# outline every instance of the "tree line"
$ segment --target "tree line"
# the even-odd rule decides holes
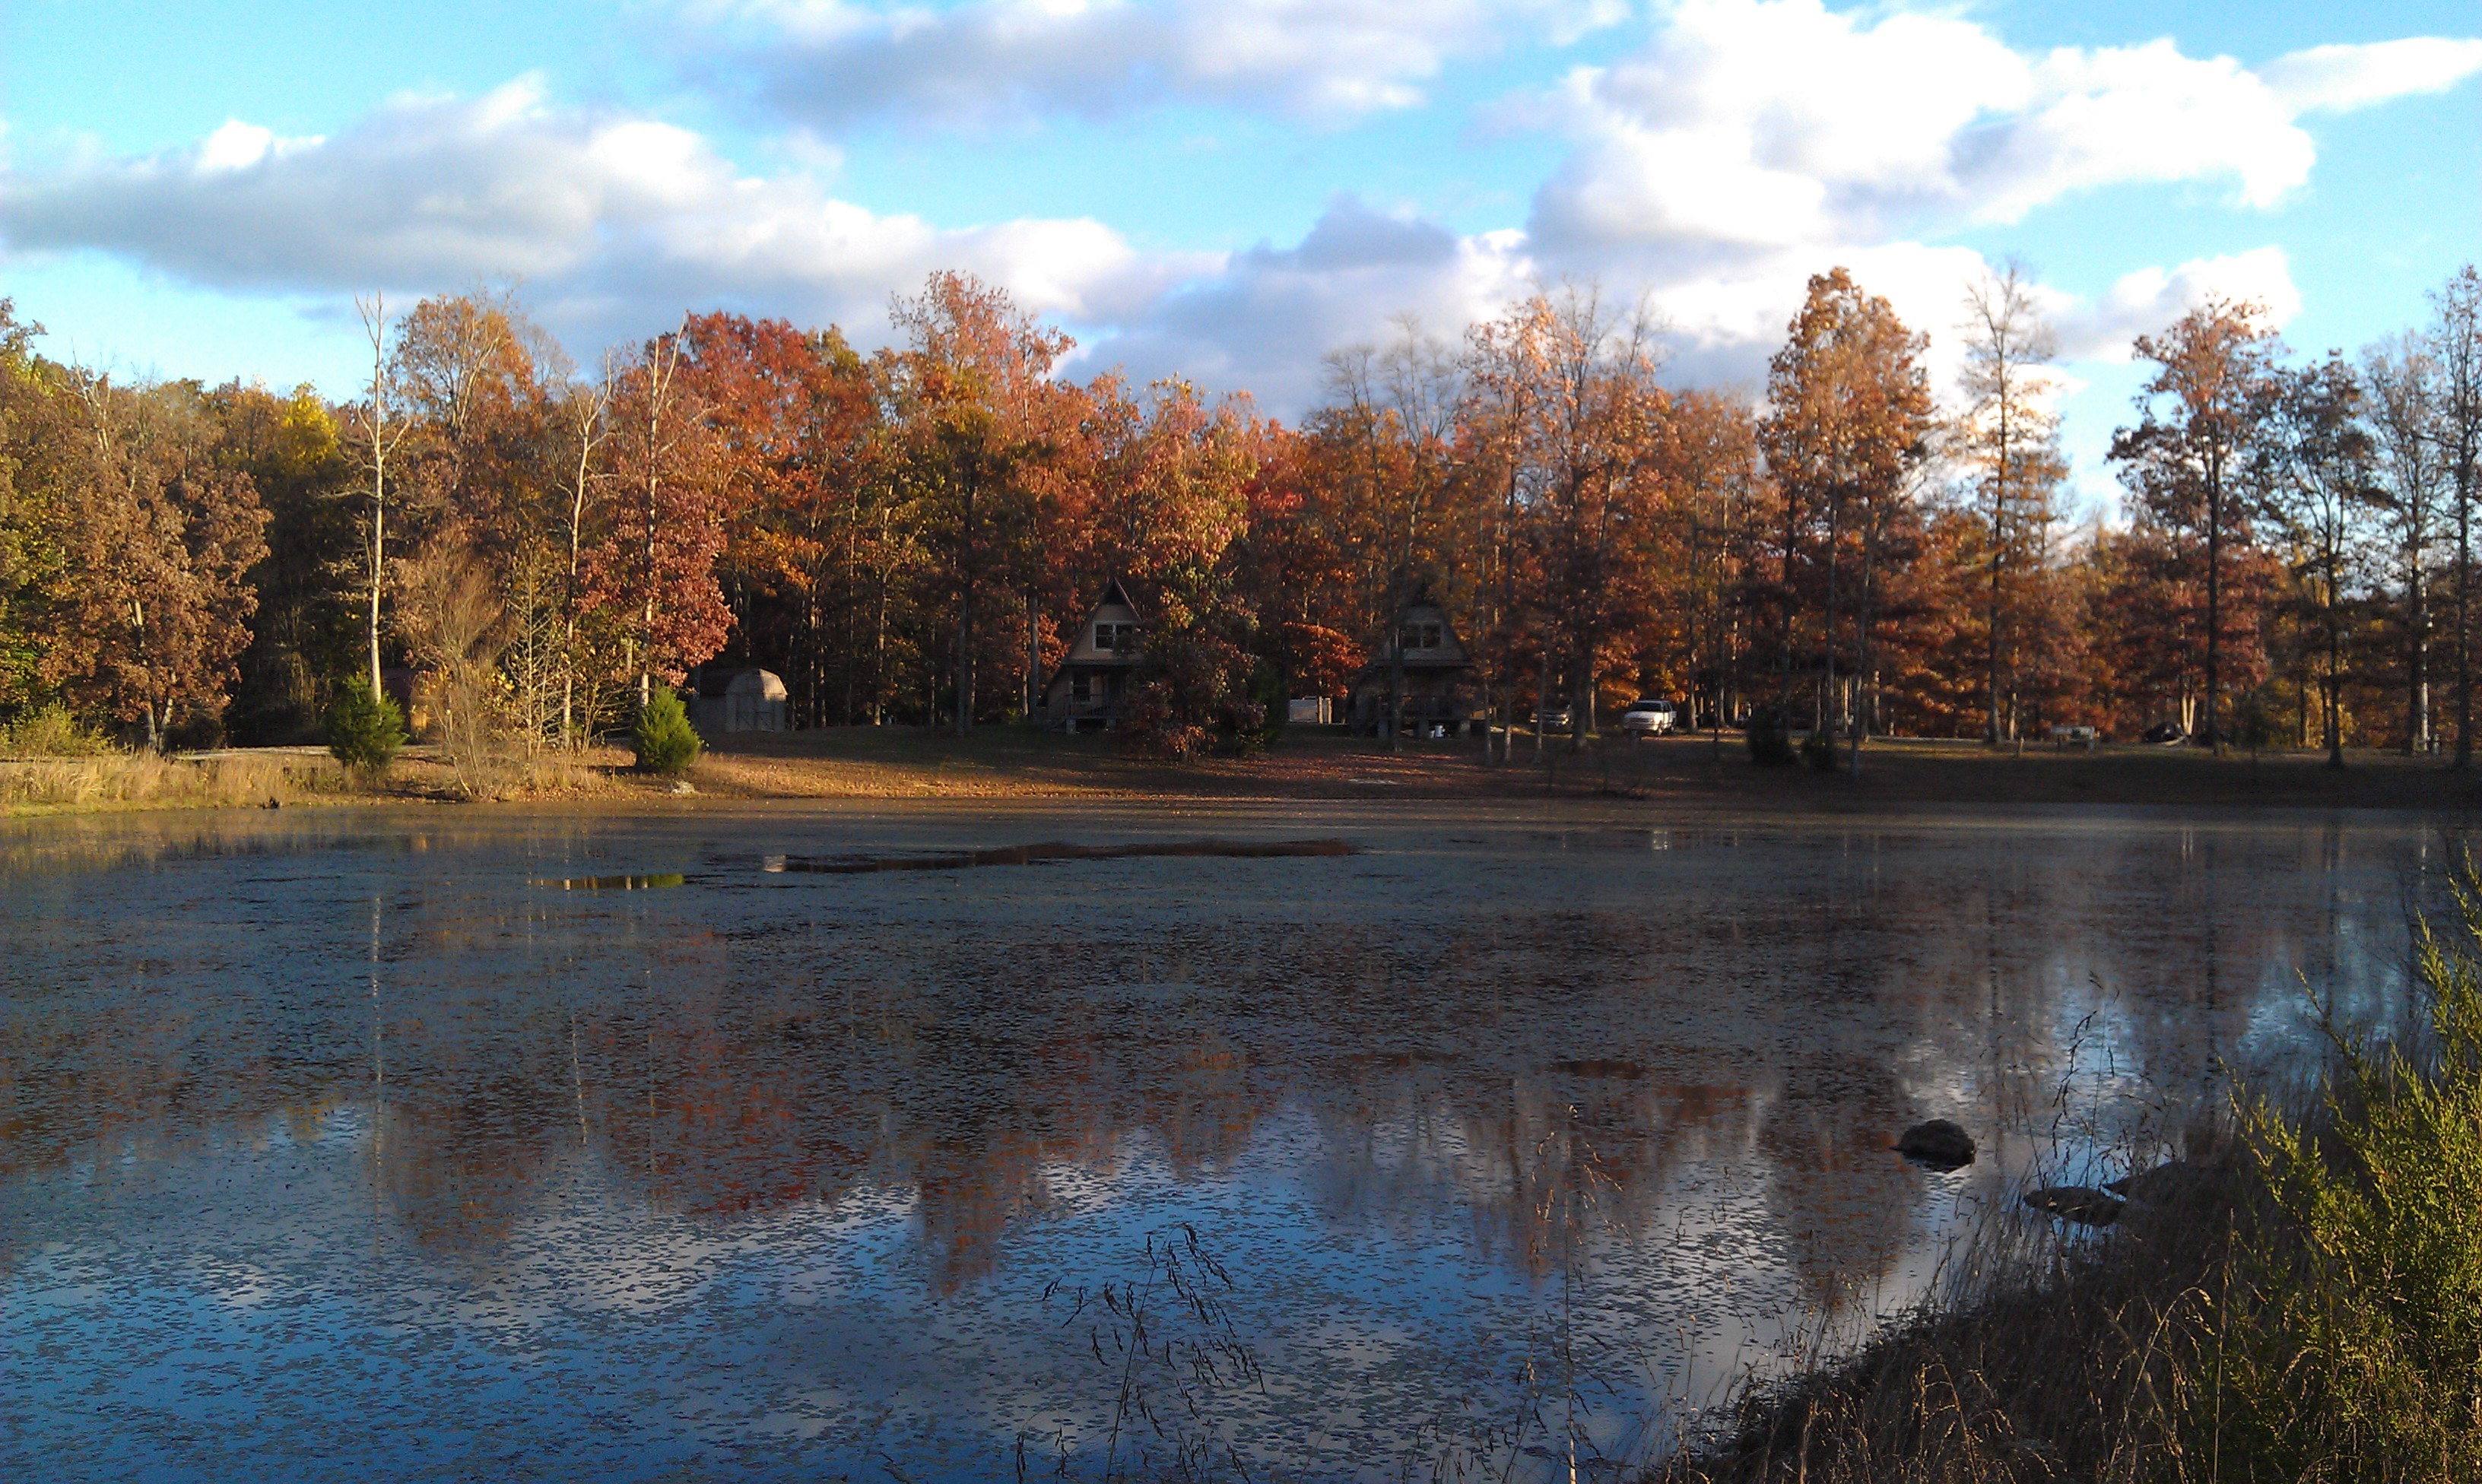
[[[701,664],[762,664],[785,678],[797,726],[902,723],[964,729],[1028,716],[1104,580],[1118,576],[1147,608],[1133,729],[1175,753],[1256,734],[1284,696],[1340,695],[1420,599],[1445,605],[1470,655],[1492,758],[1508,758],[1512,723],[1558,701],[1585,723],[1634,694],[1677,697],[1695,725],[2017,739],[2065,723],[2128,738],[2167,726],[2205,743],[2441,746],[2470,761],[2474,632],[2472,522],[2482,428],[2482,278],[2469,266],[2429,295],[2426,321],[2355,355],[2295,361],[2253,304],[2211,299],[2132,347],[2148,378],[2110,450],[2124,518],[2075,518],[2058,427],[2054,340],[2026,275],[2011,266],[1962,296],[1963,368],[1947,396],[1933,387],[1925,336],[1840,268],[1815,276],[1757,391],[1670,385],[1659,325],[1580,287],[1537,292],[1451,343],[1404,321],[1387,341],[1330,355],[1323,403],[1290,427],[1181,380],[1067,376],[1074,342],[972,276],[943,272],[893,305],[897,344],[865,355],[836,330],[711,312],[581,369],[504,294],[362,303],[369,376],[345,401],[234,382],[133,382],[37,354],[32,326],[0,299],[0,721],[51,705],[151,745],[303,741],[347,681],[421,671],[442,733],[488,731],[541,749],[582,743]]]

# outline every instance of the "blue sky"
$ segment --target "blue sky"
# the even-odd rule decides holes
[[[2062,331],[2070,444],[2090,491],[2108,484],[2099,456],[2133,384],[2126,342],[2208,291],[2262,299],[2303,353],[2356,347],[2424,315],[2424,292],[2482,249],[2482,13],[2463,3],[1841,6],[1805,0],[1003,0],[895,7],[865,0],[539,0],[524,6],[14,0],[0,15],[0,290],[49,329],[52,351],[138,373],[350,387],[362,348],[351,297],[509,284],[579,360],[714,304],[883,336],[886,299],[940,266],[975,270],[1078,334],[1082,368],[1181,375],[1291,416],[1317,397],[1323,351],[1386,336],[1400,312],[1448,335],[1539,281],[1595,281],[1618,301],[1645,296],[1668,322],[1677,379],[1755,383],[1808,274],[1842,261],[1947,350],[1966,279],[2009,254],[2037,271]]]

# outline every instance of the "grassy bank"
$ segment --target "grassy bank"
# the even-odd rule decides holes
[[[1722,802],[1827,812],[1916,804],[2181,804],[2228,807],[2344,807],[2460,811],[2482,805],[2475,780],[2433,759],[2356,752],[2345,770],[2329,768],[2320,753],[2235,753],[2220,759],[2190,749],[2109,746],[2094,751],[1990,749],[1971,742],[1901,740],[1871,742],[1859,775],[1755,766],[1737,738],[1591,739],[1576,751],[1555,737],[1537,755],[1530,737],[1518,737],[1514,763],[1486,767],[1478,742],[1408,742],[1397,748],[1331,729],[1292,729],[1265,754],[1172,764],[1131,756],[1110,736],[1059,737],[1019,726],[990,726],[961,739],[939,730],[858,727],[719,737],[686,776],[700,796],[739,800],[856,798],[1396,799],[1588,797]],[[458,768],[436,748],[408,748],[381,780],[354,778],[318,748],[239,749],[171,757],[103,748],[81,756],[13,756],[0,745],[0,814],[337,802],[673,798],[672,781],[631,774],[626,752],[606,746],[576,755],[514,756],[487,768]]]
[[[690,775],[703,794],[741,797],[1013,797],[1149,796],[1351,798],[1572,795],[1746,801],[1822,809],[1913,803],[2086,803],[2464,809],[2482,802],[2472,776],[2452,771],[2439,759],[2355,752],[2347,769],[2331,769],[2320,753],[2234,753],[2219,759],[2197,750],[2130,746],[2071,751],[1992,749],[1971,742],[1900,740],[1868,744],[1860,776],[1753,765],[1738,738],[1593,739],[1573,752],[1564,739],[1549,739],[1538,759],[1530,738],[1519,736],[1513,764],[1486,768],[1478,742],[1408,742],[1399,748],[1328,729],[1291,729],[1262,756],[1168,765],[1128,756],[1110,736],[1063,737],[1019,727],[987,727],[964,739],[923,729],[853,727],[789,734],[745,734],[719,738]]]
[[[2092,1238],[2050,1239],[2003,1223],[1960,1263],[1948,1293],[1856,1354],[1783,1381],[1748,1386],[1706,1433],[1650,1475],[1650,1484],[2016,1484],[2026,1481],[2441,1484],[2482,1478],[2482,908],[2468,892],[2453,938],[2421,938],[2419,985],[2426,1015],[2398,1045],[2336,1040],[2331,1070],[2307,1108],[2289,1113],[2258,1100],[2235,1104],[2219,1137],[2201,1133],[2185,1158],[2138,1180],[2113,1226]]]
[[[484,798],[548,799],[618,796],[661,790],[667,785],[629,776],[627,754],[605,748],[575,758],[516,759],[482,777],[470,766],[462,771],[429,749],[409,749],[381,776],[353,774],[319,747],[290,747],[177,754],[103,749],[77,756],[0,757],[0,817],[175,808],[288,807],[340,803],[451,802]]]

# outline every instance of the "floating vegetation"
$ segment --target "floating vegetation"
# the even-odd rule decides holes
[[[769,872],[849,874],[911,871],[945,871],[989,867],[1025,866],[1061,861],[1109,860],[1147,857],[1219,857],[1231,858],[1334,857],[1358,854],[1358,847],[1340,839],[1323,839],[1267,842],[1206,840],[1095,846],[1051,842],[942,854],[812,857],[777,854],[766,858],[762,868]]]

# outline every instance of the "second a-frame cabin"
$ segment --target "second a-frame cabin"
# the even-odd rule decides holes
[[[1044,687],[1042,720],[1046,729],[1066,731],[1105,730],[1117,726],[1128,678],[1137,662],[1142,621],[1136,607],[1118,579],[1112,580],[1070,641],[1069,649]]]
[[[1416,738],[1456,736],[1471,731],[1480,736],[1482,714],[1469,681],[1471,664],[1443,607],[1423,590],[1405,609],[1395,629],[1375,648],[1369,664],[1352,680],[1350,718],[1355,732],[1363,735],[1384,735],[1391,684],[1401,659],[1402,691],[1396,696],[1398,735]]]

